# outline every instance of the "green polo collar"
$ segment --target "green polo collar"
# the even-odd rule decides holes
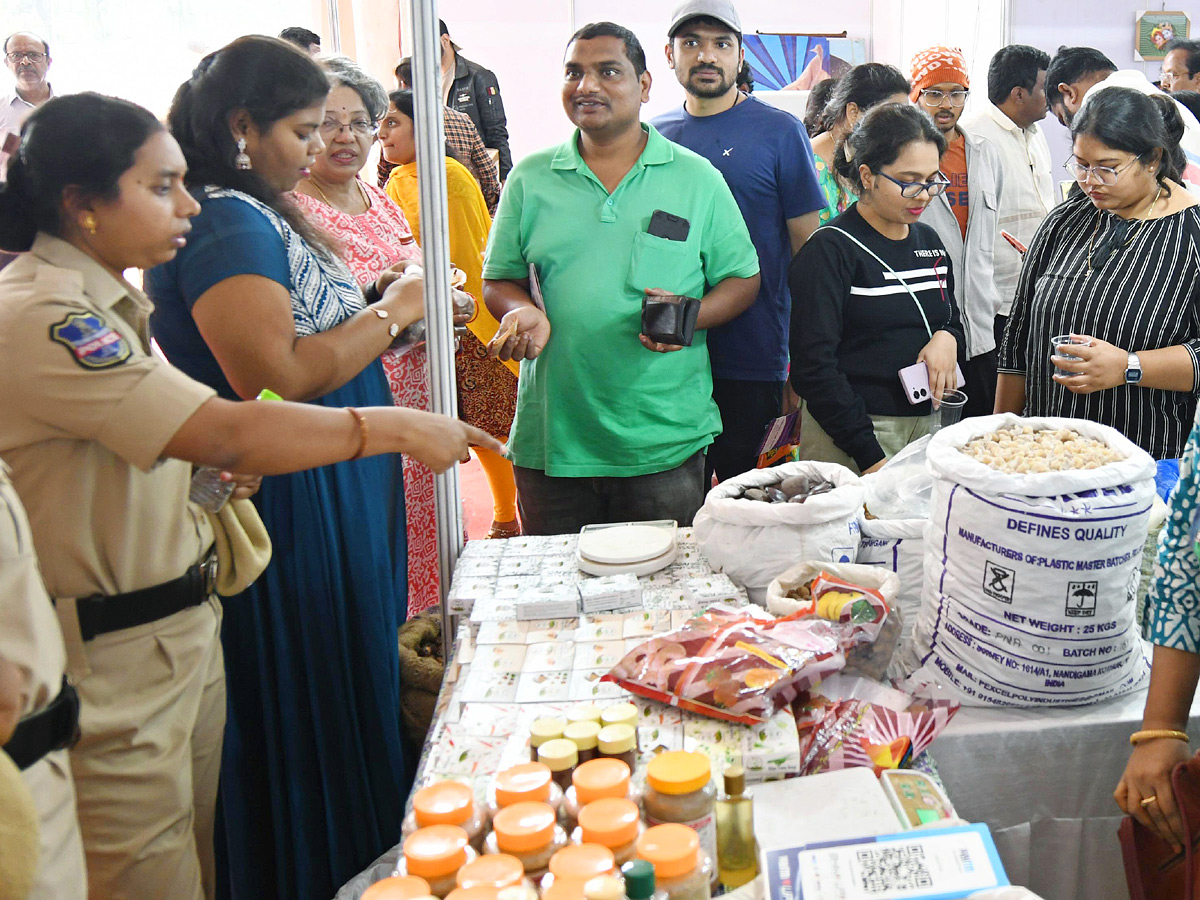
[[[643,122],[641,126],[648,136],[646,144],[634,167],[665,164],[672,161],[674,157],[673,145],[651,125]],[[551,169],[583,170],[587,168],[578,148],[580,130],[576,128],[570,139],[560,145],[551,161]]]

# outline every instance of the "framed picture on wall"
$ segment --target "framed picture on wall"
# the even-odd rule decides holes
[[[1137,13],[1135,37],[1135,59],[1140,61],[1161,60],[1165,57],[1164,47],[1171,40],[1188,38],[1190,25],[1187,13],[1180,11],[1148,11],[1144,10]]]

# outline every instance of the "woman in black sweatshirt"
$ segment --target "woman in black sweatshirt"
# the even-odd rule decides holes
[[[955,367],[963,336],[955,303],[950,260],[934,229],[917,221],[930,200],[946,188],[938,167],[946,142],[927,114],[909,105],[885,104],[874,108],[862,118],[834,158],[838,173],[856,187],[860,200],[813,235],[791,263],[791,384],[803,401],[800,458],[839,462],[863,474],[874,470],[906,444],[930,431],[931,402],[910,405],[897,372],[920,361],[927,365],[932,396],[955,387]]]

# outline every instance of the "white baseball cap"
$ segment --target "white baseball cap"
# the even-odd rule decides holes
[[[739,36],[742,32],[741,22],[736,9],[730,0],[687,0],[676,7],[671,17],[671,23],[668,29],[668,37],[673,37],[681,25],[688,20],[699,17],[707,17],[715,19],[728,27]]]

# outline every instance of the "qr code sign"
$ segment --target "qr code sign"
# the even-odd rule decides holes
[[[925,850],[919,846],[865,848],[857,851],[856,858],[860,871],[861,887],[867,894],[882,894],[903,890],[931,887],[933,882],[925,863]]]

